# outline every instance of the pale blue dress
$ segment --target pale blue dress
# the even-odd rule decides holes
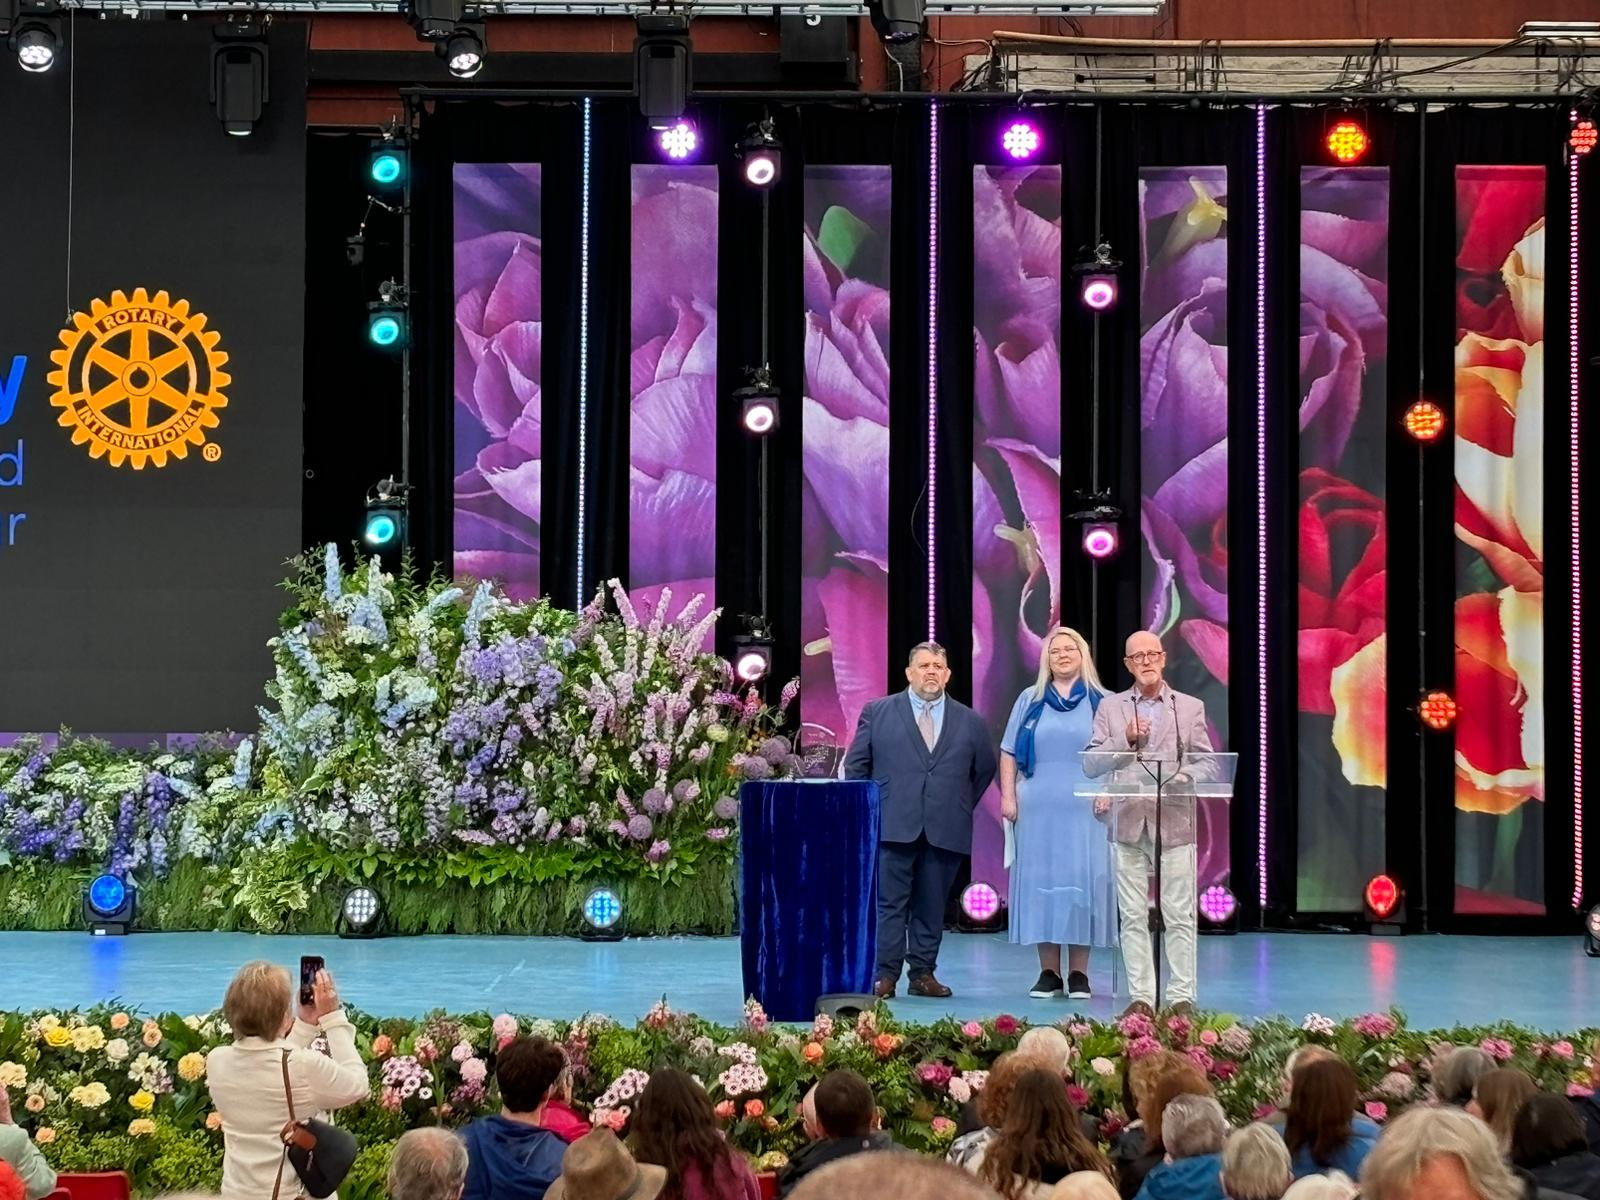
[[[1104,947],[1117,946],[1117,907],[1107,827],[1093,815],[1093,800],[1075,794],[1083,780],[1080,756],[1090,739],[1094,711],[1087,695],[1071,712],[1059,712],[1046,705],[1035,731],[1035,770],[1029,779],[1017,774],[1019,816],[1015,824],[1015,856],[1010,870],[1009,941],[1020,944],[1052,943]],[[1013,755],[1017,733],[1033,699],[1031,686],[1015,702],[1000,746],[1003,752]]]

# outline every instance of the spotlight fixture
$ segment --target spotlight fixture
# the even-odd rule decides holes
[[[959,931],[968,933],[993,932],[1006,928],[1008,921],[1008,914],[996,888],[986,881],[974,880],[960,892],[956,926]]]
[[[1102,523],[1085,524],[1083,531],[1082,542],[1084,551],[1092,558],[1099,560],[1108,558],[1115,553],[1118,547],[1118,533],[1115,525]]]
[[[1585,916],[1585,952],[1587,956],[1600,958],[1600,903],[1589,909]]]
[[[62,40],[54,22],[35,18],[25,18],[20,15],[23,5],[19,3],[13,7],[0,2],[0,13],[4,13],[10,8],[8,47],[15,54],[20,67],[28,73],[42,73],[52,69],[59,55]]]
[[[734,640],[735,650],[733,663],[735,675],[741,683],[754,684],[765,678],[771,672],[773,646],[770,638],[746,634],[736,636]]]
[[[1455,722],[1458,714],[1457,702],[1446,692],[1439,690],[1431,690],[1424,695],[1418,705],[1418,714],[1425,726],[1436,731],[1444,731],[1450,729]]]
[[[463,79],[475,77],[483,67],[486,55],[483,29],[482,24],[463,23],[455,27],[445,39],[435,44],[435,53],[445,61],[449,73],[454,77]]]
[[[386,190],[398,189],[404,185],[407,173],[407,151],[405,143],[397,134],[391,132],[371,143],[368,162],[368,180],[375,187]]]
[[[1593,151],[1600,142],[1600,133],[1593,120],[1586,117],[1580,118],[1574,112],[1572,129],[1568,141],[1573,152],[1578,155],[1586,155]]]
[[[249,136],[261,117],[269,96],[268,73],[268,49],[263,24],[254,21],[228,20],[214,26],[210,87],[210,97],[218,119],[230,136]]]
[[[693,125],[685,121],[678,122],[658,132],[658,144],[661,150],[669,159],[684,161],[693,155],[698,145],[698,135]]]
[[[400,350],[405,348],[408,338],[408,318],[405,289],[391,278],[379,285],[379,299],[368,303],[368,337],[371,345],[384,350]]]
[[[883,42],[890,44],[912,42],[921,36],[925,17],[923,0],[867,0],[867,11],[875,30]]]
[[[1001,139],[1002,148],[1011,159],[1020,161],[1030,159],[1040,149],[1041,141],[1037,128],[1032,122],[1020,119],[1011,122],[1003,131]]]
[[[1370,138],[1364,126],[1357,120],[1347,117],[1334,122],[1325,135],[1325,143],[1329,152],[1336,161],[1342,164],[1354,163],[1364,157],[1370,147]]]
[[[771,188],[778,181],[781,171],[781,144],[776,136],[773,122],[769,116],[750,128],[749,134],[737,145],[736,153],[742,164],[743,177],[748,184],[759,189]]]
[[[1111,503],[1110,492],[1104,490],[1097,492],[1080,491],[1072,494],[1068,502],[1073,508],[1067,515],[1067,520],[1081,523],[1081,544],[1085,553],[1094,560],[1103,560],[1116,553],[1120,542],[1119,523],[1123,514],[1119,508]]]
[[[778,427],[780,414],[780,393],[774,382],[769,368],[764,366],[748,372],[751,382],[749,386],[737,390],[734,395],[740,402],[742,428],[748,433],[757,436],[764,436],[773,432]]]
[[[621,924],[624,909],[616,890],[603,886],[592,889],[583,901],[581,912],[585,927],[580,935],[584,940],[603,941],[618,941],[622,939]]]
[[[123,936],[130,931],[136,915],[136,890],[133,885],[117,875],[107,873],[96,876],[83,892],[81,904],[83,918],[90,933],[95,936]]]
[[[1121,263],[1113,257],[1110,242],[1102,241],[1095,246],[1092,257],[1074,266],[1074,271],[1079,277],[1079,292],[1082,303],[1095,314],[1109,310],[1116,302],[1118,294],[1117,275]]]
[[[1199,901],[1199,914],[1206,924],[1211,927],[1210,932],[1226,931],[1232,932],[1231,925],[1237,913],[1238,906],[1236,898],[1229,888],[1220,884],[1209,886],[1201,895]]]
[[[1408,435],[1420,442],[1433,442],[1442,434],[1446,421],[1443,411],[1437,404],[1427,400],[1418,400],[1408,407],[1403,418],[1403,425]]]
[[[349,889],[344,895],[339,913],[335,921],[335,932],[342,938],[376,938],[384,935],[386,924],[385,910],[380,895],[368,885],[359,885]]]
[[[405,533],[408,485],[392,478],[381,479],[369,492],[365,502],[365,519],[362,541],[369,547],[380,552],[403,545]]]
[[[687,15],[670,12],[641,12],[636,19],[637,32],[634,47],[634,83],[641,114],[654,130],[668,129],[678,123],[687,106],[692,83],[692,49]]]
[[[1395,880],[1386,874],[1378,874],[1369,879],[1364,890],[1364,902],[1372,934],[1396,934],[1402,932],[1403,912],[1403,890]]]

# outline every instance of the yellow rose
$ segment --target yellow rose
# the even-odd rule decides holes
[[[58,1025],[51,1028],[45,1032],[44,1041],[50,1046],[58,1049],[66,1047],[72,1043],[72,1034],[66,1029]]]
[[[55,1140],[55,1131],[50,1127],[41,1127],[36,1132],[34,1136],[37,1143],[42,1144],[49,1144]]]
[[[53,1014],[47,1014],[38,1020],[37,1024],[41,1034],[61,1026],[61,1020]]]
[[[141,1089],[130,1095],[129,1102],[130,1107],[139,1112],[150,1112],[155,1104],[155,1096],[147,1090]]]
[[[223,1121],[219,1112],[213,1111],[207,1115],[205,1122],[206,1128],[213,1131],[221,1129]]]
[[[74,1048],[81,1053],[100,1049],[104,1046],[106,1041],[104,1033],[98,1026],[86,1026],[71,1030],[71,1037]]]
[[[10,1061],[0,1063],[0,1085],[7,1087],[25,1087],[27,1083],[27,1070],[25,1065]]]
[[[128,1133],[132,1136],[147,1136],[153,1134],[156,1130],[156,1125],[154,1121],[147,1118],[138,1118],[131,1121],[128,1127]]]
[[[178,1075],[185,1081],[192,1082],[200,1079],[205,1075],[206,1065],[205,1057],[196,1051],[185,1055],[178,1061]]]

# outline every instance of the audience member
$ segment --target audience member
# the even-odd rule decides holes
[[[1019,1056],[1035,1059],[1057,1071],[1065,1081],[1070,1081],[1072,1048],[1070,1042],[1061,1030],[1053,1026],[1035,1026],[1024,1032],[1014,1053]],[[987,1127],[982,1117],[981,1093],[974,1095],[962,1105],[957,1128],[958,1138],[983,1130]]]
[[[1279,1200],[1293,1179],[1290,1156],[1282,1138],[1272,1126],[1257,1122],[1231,1133],[1224,1144],[1221,1162],[1222,1190],[1229,1200]]]
[[[808,1142],[820,1141],[824,1136],[816,1117],[815,1100],[817,1087],[815,1083],[805,1094],[799,1107],[803,1134]]]
[[[1356,1200],[1359,1192],[1355,1184],[1344,1172],[1332,1171],[1325,1175],[1308,1176],[1294,1182],[1284,1194],[1283,1200]]]
[[[640,1097],[632,1119],[631,1144],[636,1162],[665,1167],[668,1179],[661,1195],[668,1200],[759,1200],[759,1188],[746,1158],[729,1146],[716,1119],[707,1093],[691,1076],[679,1070],[665,1069],[654,1072]]]
[[[27,1187],[20,1175],[6,1160],[0,1158],[0,1200],[27,1200]],[[0,1091],[6,1090],[0,1086]]]
[[[997,1200],[996,1193],[968,1173],[952,1165],[919,1155],[905,1154],[865,1154],[828,1164],[807,1177],[793,1194],[795,1200]]]
[[[287,1071],[295,1116],[306,1120],[366,1098],[370,1091],[367,1070],[355,1046],[354,1029],[343,1010],[331,976],[324,970],[317,973],[308,1003],[299,1004],[297,1020],[290,1013],[294,995],[288,970],[260,960],[242,966],[225,993],[223,1011],[232,1032],[232,1043],[213,1049],[206,1058],[206,1082],[215,1108],[223,1123],[224,1159],[220,1195],[226,1200],[256,1200],[298,1183],[291,1170],[284,1180],[285,1158],[281,1132],[291,1117],[285,1081]],[[328,1047],[326,1055],[310,1048],[320,1033]]]
[[[1117,1188],[1099,1171],[1079,1171],[1069,1175],[1058,1183],[1050,1195],[1050,1200],[1118,1200]]]
[[[560,1175],[545,1193],[549,1200],[657,1200],[667,1183],[667,1172],[660,1166],[638,1164],[610,1129],[601,1127],[566,1147],[561,1159]]]
[[[954,1165],[973,1172],[984,1149],[997,1133],[998,1127],[1002,1124],[1013,1087],[1024,1073],[1041,1065],[1037,1060],[1025,1057],[1016,1052],[1008,1052],[997,1057],[990,1070],[984,1087],[974,1098],[980,1127],[966,1133],[958,1133],[946,1157]]]
[[[1067,1097],[1058,1071],[1041,1065],[1030,1065],[1013,1086],[1006,1112],[995,1136],[966,1167],[1008,1200],[1045,1200],[1053,1190],[1053,1185],[1076,1171],[1098,1171],[1109,1179],[1112,1171],[1107,1160],[1083,1133],[1078,1113]]]
[[[464,1142],[452,1132],[435,1126],[412,1129],[403,1134],[394,1145],[387,1174],[387,1191],[389,1200],[460,1200],[465,1186],[468,1164],[468,1155]]]
[[[815,1171],[839,1160],[864,1153],[892,1149],[895,1144],[888,1133],[878,1130],[876,1102],[869,1086],[858,1073],[847,1070],[834,1070],[825,1075],[809,1094],[814,1112],[816,1139],[796,1153],[780,1174],[778,1181],[778,1196],[787,1196]]]
[[[1167,1161],[1151,1170],[1138,1193],[1139,1200],[1227,1200],[1221,1182],[1221,1154],[1229,1131],[1225,1114],[1213,1096],[1190,1094],[1177,1095],[1166,1105],[1162,1114],[1162,1135]]]
[[[1600,1096],[1592,1095],[1584,1097],[1574,1097],[1571,1102],[1584,1123],[1589,1147],[1592,1152],[1600,1155]]]
[[[1494,1059],[1478,1047],[1458,1047],[1444,1053],[1432,1075],[1432,1088],[1435,1099],[1440,1104],[1464,1108],[1471,1100],[1477,1080],[1495,1067]]]
[[[502,1113],[481,1118],[463,1127],[461,1134],[470,1155],[464,1200],[542,1200],[562,1171],[563,1154],[568,1144],[541,1124],[548,1098],[567,1064],[559,1046],[541,1037],[519,1037],[499,1049],[494,1072],[502,1103]],[[587,1135],[572,1146],[589,1141]]]
[[[1492,1132],[1480,1119],[1452,1106],[1427,1107],[1417,1105],[1403,1113],[1390,1124],[1364,1163],[1360,1180],[1361,1200],[1559,1200],[1564,1194],[1539,1188],[1530,1180],[1518,1175],[1500,1155]]]
[[[1512,1126],[1518,1112],[1524,1103],[1538,1092],[1538,1086],[1526,1072],[1513,1068],[1496,1068],[1481,1075],[1474,1086],[1473,1099],[1465,1106],[1467,1111],[1483,1120],[1495,1134],[1503,1156],[1510,1151]]]
[[[1278,1106],[1280,1110],[1286,1109],[1292,1097],[1295,1074],[1302,1068],[1317,1062],[1337,1059],[1338,1057],[1331,1049],[1316,1043],[1305,1043],[1290,1052],[1284,1062],[1281,1097]]]
[[[1355,1129],[1354,1122],[1359,1086],[1354,1072],[1343,1060],[1325,1057],[1300,1066],[1295,1075],[1290,1101],[1285,1116],[1283,1139],[1291,1155],[1293,1172],[1296,1177],[1337,1169],[1353,1177],[1359,1174],[1360,1166],[1376,1141],[1375,1128]]]
[[[566,1143],[574,1142],[591,1131],[592,1125],[573,1105],[573,1081],[569,1065],[563,1069],[546,1103],[541,1123],[541,1127],[553,1132]]]
[[[1565,1097],[1547,1093],[1537,1093],[1527,1100],[1514,1117],[1510,1145],[1510,1154],[1513,1165],[1528,1172],[1540,1187],[1562,1191],[1589,1200],[1600,1200],[1600,1158],[1589,1150],[1583,1121],[1576,1109]]]
[[[1142,1127],[1136,1136],[1121,1139],[1113,1156],[1119,1191],[1123,1200],[1132,1200],[1139,1192],[1148,1173],[1165,1160],[1168,1151],[1163,1141],[1163,1115],[1170,1101],[1180,1095],[1212,1096],[1212,1089],[1203,1072],[1185,1056],[1174,1052],[1164,1052],[1151,1078],[1149,1089],[1139,1101],[1138,1109]]]
[[[0,1084],[0,1161],[6,1164],[20,1180],[26,1193],[26,1200],[39,1200],[56,1188],[56,1174],[26,1131],[14,1123],[10,1105],[9,1089]]]

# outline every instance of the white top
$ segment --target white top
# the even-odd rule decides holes
[[[296,1116],[304,1120],[367,1098],[370,1091],[367,1071],[355,1046],[354,1029],[341,1008],[323,1017],[316,1027],[297,1019],[286,1038],[274,1040],[246,1036],[211,1051],[207,1057],[207,1082],[214,1105],[222,1120],[225,1148],[221,1194],[223,1200],[270,1200],[285,1152],[279,1134],[289,1119],[281,1062],[283,1049],[290,1049],[288,1065]],[[280,1197],[285,1200],[299,1193],[301,1183],[285,1162]],[[319,1032],[328,1039],[327,1055],[310,1049]]]

